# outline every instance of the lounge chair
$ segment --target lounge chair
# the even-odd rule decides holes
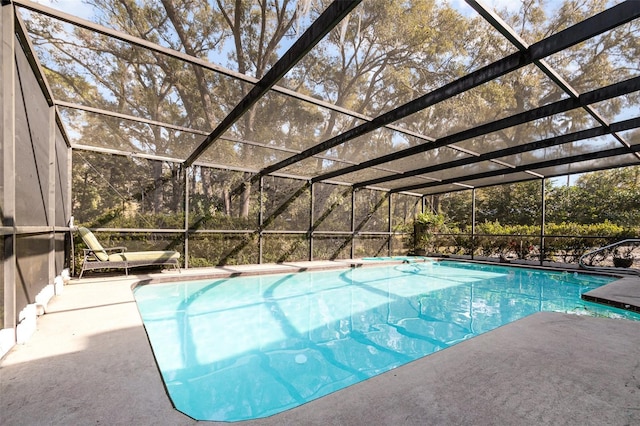
[[[180,272],[180,268],[179,263],[180,253],[173,251],[151,251],[127,252],[125,247],[104,248],[90,230],[84,227],[79,227],[78,230],[84,242],[88,248],[84,249],[84,256],[82,268],[79,278],[81,278],[85,270],[112,268],[124,268],[127,276],[128,274],[128,269],[134,267],[158,265],[171,265]]]

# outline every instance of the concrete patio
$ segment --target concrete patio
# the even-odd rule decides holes
[[[551,313],[538,313],[302,406],[268,418],[242,423],[250,425],[448,425],[457,424],[490,425],[619,425],[640,424],[640,322]],[[47,306],[47,313],[38,319],[38,330],[26,344],[14,347],[0,363],[0,422],[4,425],[67,425],[96,424],[119,425],[187,425],[200,423],[176,411],[166,393],[131,291],[132,285],[138,281],[185,279],[198,273],[190,269],[181,274],[169,273],[123,277],[91,278],[73,281]],[[296,264],[217,268],[203,274],[208,277],[257,272],[337,267],[334,261]],[[640,300],[640,278],[628,278],[606,287],[619,299],[624,291],[623,303]],[[599,299],[607,298],[606,288],[600,288],[597,295]]]

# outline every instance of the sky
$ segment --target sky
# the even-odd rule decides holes
[[[91,6],[87,5],[84,1],[78,0],[31,0],[37,3],[45,5],[75,16],[85,19],[90,20],[94,14]],[[507,9],[511,11],[516,11],[521,7],[521,2],[517,0],[481,0],[483,4],[495,10]],[[475,14],[472,8],[463,0],[438,0],[441,2],[447,2],[461,13],[467,15]],[[567,185],[567,176],[552,179],[555,185]],[[569,178],[570,184],[574,184],[579,175],[574,175]]]
[[[86,4],[80,0],[31,0],[37,3],[42,4],[46,6],[51,7],[69,14],[85,19],[89,20],[93,14],[92,7]]]

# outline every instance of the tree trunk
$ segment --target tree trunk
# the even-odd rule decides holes
[[[227,216],[231,216],[232,211],[231,210],[231,198],[229,190],[226,186],[223,190],[224,209],[226,217]]]
[[[157,214],[161,212],[163,207],[163,185],[162,166],[162,162],[158,161],[152,161],[153,179],[153,202],[152,200],[153,208],[153,212]]]
[[[241,217],[245,218],[249,218],[250,204],[251,186],[250,182],[244,182],[243,185],[242,198],[242,202]]]

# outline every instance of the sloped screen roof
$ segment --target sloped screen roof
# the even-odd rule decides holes
[[[311,0],[259,2],[203,1],[120,1],[55,2],[48,6],[23,0],[14,0],[19,16],[18,29],[34,51],[70,141],[75,148],[136,155],[255,172],[258,176],[271,174],[427,195],[483,186],[640,164],[640,2],[505,2],[486,5],[477,1],[388,0],[336,1]]]

